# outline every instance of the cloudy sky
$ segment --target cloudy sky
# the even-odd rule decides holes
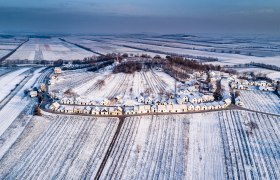
[[[0,0],[0,32],[19,32],[58,33],[102,33],[139,33],[143,32],[158,33],[258,33],[271,33],[276,34],[280,33],[280,0],[237,0],[233,1],[225,0],[139,0],[57,0]]]

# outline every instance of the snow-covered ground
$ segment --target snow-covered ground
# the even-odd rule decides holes
[[[152,56],[150,57],[154,57],[156,55],[160,55],[163,57],[167,56],[166,55],[162,53],[155,53],[147,51],[139,50],[134,48],[124,47],[125,44],[117,45],[119,44],[113,44],[110,42],[103,42],[105,41],[100,42],[84,38],[83,39],[74,37],[69,37],[64,39],[68,40],[67,41],[81,45],[85,47],[89,48],[95,52],[105,55],[105,54],[114,53],[124,53],[138,55],[146,54]]]
[[[34,117],[31,122],[16,143],[0,161],[0,178],[17,179],[50,179],[54,178],[61,179],[77,179],[82,178],[93,179],[95,176],[98,169],[109,146],[117,127],[118,119],[114,118],[99,118],[72,116],[63,116],[56,115],[52,116]]]
[[[186,162],[187,158],[189,120],[182,116],[176,115],[178,116],[147,116],[126,118],[118,138],[104,169],[100,179],[186,179],[187,177],[185,173],[187,166]]]
[[[1,50],[0,48],[0,58],[4,57],[6,55],[12,51],[8,50]]]
[[[224,151],[222,143],[222,138],[220,132],[219,119],[218,113],[204,113],[202,114],[195,114],[191,116],[190,120],[189,135],[189,139],[187,159],[187,179],[194,179],[192,180],[201,179],[227,179],[224,173],[226,168],[223,162],[223,151]]]
[[[244,104],[244,107],[249,109],[261,112],[265,112],[275,114],[280,114],[280,98],[273,92],[266,92],[255,90],[257,91],[240,91],[241,96],[241,100]]]
[[[33,38],[35,39],[31,39],[20,47],[19,49],[8,58],[8,60],[60,60],[58,59],[67,60],[82,60],[86,57],[90,57],[97,54],[93,53],[80,48],[68,43],[64,42],[57,38],[52,38],[48,39],[48,38],[43,39]]]
[[[25,96],[24,91],[26,89],[27,89],[31,88],[41,74],[40,71],[45,68],[39,68],[34,72],[32,76],[27,82],[18,92],[0,111],[0,137],[11,124],[16,118],[25,108],[30,102],[29,103],[28,97]]]
[[[280,162],[279,155],[279,116],[269,115],[239,110],[227,110],[217,112],[182,115],[144,116],[129,117],[125,119],[113,146],[110,146],[110,153],[101,175],[101,179],[212,179],[280,179],[279,166]],[[55,115],[44,115],[40,117],[34,117],[15,143],[0,160],[0,178],[48,179],[52,178],[81,179],[93,179],[102,162],[117,129],[118,119],[114,118],[98,118],[77,116]],[[5,148],[0,147],[0,153]]]
[[[184,49],[180,48],[155,45],[139,43],[139,42],[124,41],[114,40],[109,40],[115,45],[123,46],[124,45],[129,46],[135,48],[139,48],[144,49],[147,51],[151,50],[154,51],[158,51],[167,54],[189,55],[197,57],[197,56],[206,57],[218,58],[220,60],[216,62],[213,63],[227,65],[239,64],[243,64],[252,62],[259,63],[263,63],[273,65],[280,66],[280,55],[271,56],[263,57],[249,56],[240,54],[224,53],[213,52],[205,51],[194,49]],[[99,43],[101,42],[96,42]],[[213,62],[208,62],[211,63]]]
[[[8,73],[1,77],[0,78],[0,88],[1,86],[0,93],[0,102],[15,88],[17,84],[18,84],[24,79],[27,74],[22,74],[26,71],[31,68],[21,68],[21,69],[13,71],[13,72]]]
[[[255,113],[243,111],[225,111],[217,113],[220,121],[221,133],[223,141],[224,157],[223,157],[225,164],[225,170],[226,179],[280,179],[279,166],[280,162],[279,155],[279,124],[280,118],[276,116],[265,115],[260,113]]]
[[[163,72],[159,71],[150,70],[146,71],[136,72],[132,74],[127,74],[121,73],[113,74],[109,71],[102,72],[98,73],[94,73],[85,71],[73,71],[69,73],[59,76],[59,81],[54,85],[50,85],[50,91],[56,90],[65,91],[71,88],[81,97],[85,99],[94,100],[100,101],[104,99],[112,99],[116,97],[116,96],[120,96],[123,101],[132,100],[136,97],[148,90],[149,90],[151,95],[156,96],[161,92],[174,92],[175,86],[175,82],[174,78]],[[104,86],[98,86],[98,80],[104,80],[105,83]]]

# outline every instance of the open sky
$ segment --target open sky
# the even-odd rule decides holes
[[[6,32],[10,31],[14,32],[69,33],[137,33],[145,32],[160,33],[260,33],[265,33],[280,34],[280,0],[180,0],[82,0],[0,0],[0,32]]]

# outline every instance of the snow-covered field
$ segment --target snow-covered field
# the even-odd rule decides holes
[[[39,68],[34,72],[32,76],[26,83],[17,93],[0,111],[0,137],[5,131],[18,116],[25,108],[30,102],[29,103],[28,97],[25,96],[24,91],[26,89],[27,89],[31,88],[41,74],[40,71],[45,68]]]
[[[4,57],[6,55],[12,51],[8,50],[1,50],[0,48],[0,58]]]
[[[136,72],[133,74],[127,74],[121,73],[113,74],[107,71],[108,72],[95,73],[83,71],[72,71],[72,73],[63,74],[59,77],[59,81],[54,85],[50,86],[50,91],[57,90],[65,91],[71,87],[80,97],[99,101],[105,99],[112,99],[119,95],[123,100],[132,100],[136,97],[148,90],[150,90],[150,94],[156,96],[161,92],[170,92],[174,91],[175,85],[175,81],[172,77],[168,75],[163,72],[157,71],[152,71],[151,70],[147,71]],[[105,86],[98,86],[98,80],[105,80]]]
[[[146,54],[152,56],[150,57],[154,57],[156,55],[160,55],[163,57],[165,57],[167,55],[159,53],[155,53],[147,51],[140,50],[133,48],[125,47],[122,45],[127,45],[125,44],[119,44],[121,45],[116,44],[112,44],[112,42],[107,42],[103,41],[101,42],[88,39],[84,38],[69,37],[64,39],[72,43],[75,43],[83,46],[89,48],[95,52],[105,55],[105,54],[114,53],[124,53],[137,55]]]
[[[217,64],[228,65],[239,64],[243,64],[252,62],[259,63],[263,63],[273,65],[280,66],[280,55],[270,56],[265,57],[249,56],[240,54],[226,53],[222,53],[206,51],[202,50],[192,49],[183,49],[180,47],[170,47],[162,45],[153,45],[145,43],[137,42],[133,42],[126,40],[118,40],[112,39],[114,40],[107,40],[110,42],[115,45],[122,46],[124,45],[132,47],[137,49],[138,48],[147,50],[145,51],[149,51],[149,50],[162,52],[164,54],[172,54],[185,55],[189,55],[197,57],[208,57],[217,58],[220,60],[216,62],[213,63]]]
[[[190,119],[189,135],[189,139],[187,159],[187,173],[186,175],[187,179],[194,179],[192,180],[201,179],[226,179],[225,173],[225,166],[223,162],[223,155],[224,151],[222,143],[222,137],[221,137],[219,124],[218,117],[219,119],[218,113],[205,113],[201,114],[196,114],[189,116],[185,117]]]
[[[280,117],[241,110],[228,110],[224,111],[181,115],[139,116],[129,117],[125,119],[113,146],[109,146],[118,127],[118,118],[101,118],[59,115],[45,115],[33,118],[15,143],[0,160],[0,179],[7,179],[49,179],[53,178],[78,179],[93,179],[101,165],[108,148],[110,153],[101,174],[100,179],[276,179],[280,179],[279,139]],[[0,152],[5,148],[0,147]]]
[[[280,177],[279,164],[280,166],[279,149],[280,140],[279,142],[280,117],[261,114],[262,113],[255,113],[243,111],[224,111],[218,113],[220,124],[223,143],[225,167],[226,179],[279,179]]]
[[[186,178],[185,171],[187,167],[186,160],[188,136],[189,120],[184,118],[184,116],[145,116],[141,117],[126,118],[118,138],[104,169],[100,179],[182,179]]]
[[[1,86],[0,93],[0,102],[15,88],[17,84],[18,84],[24,79],[27,74],[22,74],[26,71],[31,68],[21,68],[21,69],[13,71],[13,72],[8,73],[1,77],[0,78],[0,88]]]
[[[118,123],[118,119],[114,118],[99,118],[72,116],[57,116],[34,117],[31,122],[15,144],[0,161],[0,179],[50,179],[54,178],[59,179],[78,179],[82,177],[88,179],[93,179],[99,167],[116,130]]]
[[[265,112],[275,114],[280,114],[280,98],[273,92],[254,91],[240,91],[241,97],[242,102],[244,103],[244,107],[249,109],[261,112]]]
[[[68,43],[64,42],[57,38],[52,38],[48,39],[48,38],[43,39],[33,38],[24,44],[14,53],[7,59],[10,60],[60,60],[58,59],[67,60],[81,60],[85,58],[86,57],[90,57],[97,54],[93,53],[80,48]]]

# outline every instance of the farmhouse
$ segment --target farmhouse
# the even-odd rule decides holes
[[[125,107],[125,108],[124,110],[125,114],[129,115],[130,114],[134,114],[134,107]]]
[[[102,108],[100,114],[103,115],[108,115],[109,113],[109,111],[107,107],[103,107],[105,108]]]
[[[94,107],[93,109],[92,107],[91,114],[96,115],[100,114],[100,108],[98,107]]]
[[[206,104],[202,103],[199,105],[201,106],[201,110],[208,110],[208,108]]]
[[[163,112],[161,113],[166,112],[167,112],[167,110],[165,106],[166,105],[157,105],[157,111],[159,112]]]
[[[61,105],[57,102],[55,102],[51,104],[49,108],[51,110],[56,111],[60,106]]]
[[[31,90],[29,93],[30,97],[33,97],[31,98],[36,97],[37,97],[38,94],[37,91]]]
[[[73,110],[75,114],[76,113],[82,113],[84,108],[85,107],[78,106],[74,106]]]
[[[157,112],[157,107],[158,106],[155,105],[151,106],[151,112]]]
[[[195,108],[193,104],[189,103],[187,103],[188,112],[189,111],[194,111],[194,107]]]
[[[61,68],[59,67],[55,67],[54,69],[54,73],[57,74],[61,74],[62,72]]]
[[[112,115],[121,115],[122,113],[122,108],[120,107],[110,107],[109,110],[109,114]]]
[[[100,102],[100,106],[101,105],[105,106],[109,104],[110,101],[108,99],[104,99]]]
[[[230,105],[231,103],[231,98],[228,98],[224,99],[224,102],[227,104],[225,105]]]
[[[191,95],[189,95],[189,102],[191,102],[193,104],[198,102],[197,98],[195,96]]]
[[[168,101],[167,99],[167,104],[170,105],[174,105],[175,104],[174,100],[170,99]]]
[[[142,103],[144,103],[145,100],[143,96],[138,96],[137,98],[136,96],[137,102]]]
[[[201,108],[199,104],[194,104],[194,110],[196,111],[200,111]]]
[[[151,109],[150,105],[138,105],[134,107],[134,112],[137,113],[150,113]]]
[[[145,98],[145,102],[143,103],[148,104],[152,104],[152,97],[149,96]]]
[[[87,106],[83,109],[83,113],[86,114],[90,114],[91,112],[91,107]]]

